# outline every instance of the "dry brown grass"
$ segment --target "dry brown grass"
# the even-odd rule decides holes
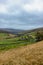
[[[30,45],[29,45],[15,49],[11,49],[7,51],[0,52],[0,65],[43,65],[43,41],[38,43]]]

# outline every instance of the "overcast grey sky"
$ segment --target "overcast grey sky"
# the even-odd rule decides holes
[[[0,28],[8,28],[21,29],[32,29],[38,27],[43,27],[43,0],[0,0]]]

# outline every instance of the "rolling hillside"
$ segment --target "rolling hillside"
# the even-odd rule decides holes
[[[4,51],[0,52],[0,65],[43,65],[43,41],[37,43],[30,45],[29,45],[22,47],[17,48],[8,50],[9,51]]]
[[[43,27],[39,28],[38,28],[30,30],[23,30],[17,29],[5,28],[0,28],[0,33],[6,33],[17,34],[21,34],[19,35],[24,34],[33,32],[42,31],[43,31]]]
[[[6,33],[17,34],[20,32],[23,32],[24,30],[17,29],[5,28],[0,28],[0,33]]]
[[[5,32],[0,31],[0,50],[7,50],[13,48],[20,47],[21,46],[25,46],[29,44],[32,44],[39,41],[43,40],[43,28],[39,28],[39,29],[32,30],[29,32],[30,31],[25,31],[24,33],[24,31],[20,33],[20,32],[16,34],[12,34],[11,31],[10,33],[3,31]],[[10,29],[8,30],[10,31]],[[38,30],[38,34],[37,32]],[[7,29],[6,28],[6,30],[7,30]],[[13,32],[13,31],[12,30],[12,32]]]

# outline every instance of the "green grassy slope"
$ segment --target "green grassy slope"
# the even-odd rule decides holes
[[[38,31],[41,33],[43,34],[43,30],[38,30],[36,31],[34,31],[28,32],[28,31],[20,33],[17,35],[6,33],[0,33],[0,50],[7,50],[11,48],[16,48],[20,46],[23,46],[28,44],[32,44],[37,41],[36,40],[35,37],[36,39],[36,34],[37,32]]]
[[[34,38],[33,38],[30,36],[28,35],[27,37],[27,34],[20,36],[15,37],[16,36],[15,35],[3,33],[0,33],[0,50],[5,50],[3,49],[7,50],[8,49],[17,47],[22,46],[33,43],[34,42]],[[13,37],[11,36],[15,36]]]

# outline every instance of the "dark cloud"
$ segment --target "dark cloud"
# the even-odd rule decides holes
[[[21,29],[20,28],[22,29],[26,28],[24,29],[29,29],[39,27],[43,26],[43,15],[36,14],[38,15],[31,13],[32,14],[28,13],[28,15],[25,11],[23,15],[23,13],[24,12],[21,12],[22,14],[17,16],[13,15],[10,15],[0,14],[0,27],[6,27],[17,28]]]
[[[36,28],[36,27],[43,27],[43,9],[42,6],[43,6],[43,1],[42,0],[0,0],[0,27],[2,27],[2,28],[7,28],[8,27],[8,28],[18,28],[18,29],[32,29],[32,28]],[[35,2],[36,2],[36,3]],[[34,4],[35,3],[35,4]],[[42,4],[41,4],[42,3]],[[37,5],[36,5],[37,4]]]

